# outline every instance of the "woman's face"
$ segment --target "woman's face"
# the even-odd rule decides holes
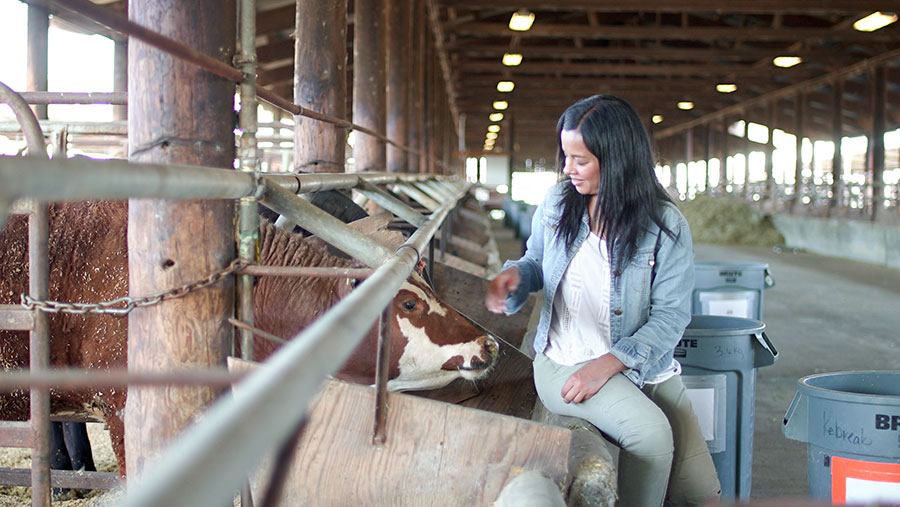
[[[599,162],[596,156],[588,150],[579,131],[575,130],[563,130],[561,134],[561,145],[565,159],[563,173],[569,176],[577,191],[584,195],[593,195],[597,193],[599,188],[600,172]]]

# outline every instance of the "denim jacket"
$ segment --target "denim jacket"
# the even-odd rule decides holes
[[[691,296],[694,283],[694,269],[691,234],[686,220],[675,206],[665,203],[662,215],[663,223],[677,236],[677,242],[661,231],[652,221],[640,236],[634,255],[621,271],[616,268],[619,250],[610,253],[610,315],[611,351],[628,369],[623,373],[639,387],[671,365],[674,350],[691,318]],[[512,314],[521,308],[529,293],[544,288],[544,297],[538,327],[534,340],[534,350],[539,355],[546,348],[554,298],[566,268],[589,234],[588,213],[584,214],[580,229],[572,247],[568,250],[556,231],[562,211],[562,191],[569,182],[563,181],[552,187],[533,217],[531,236],[527,239],[525,255],[520,260],[506,262],[503,269],[513,266],[517,267],[521,277],[518,289],[507,296],[505,313]]]

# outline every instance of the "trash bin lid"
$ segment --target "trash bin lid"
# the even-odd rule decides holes
[[[726,336],[735,335],[758,334],[764,331],[766,326],[762,321],[738,317],[712,315],[694,314],[684,333],[691,336]]]

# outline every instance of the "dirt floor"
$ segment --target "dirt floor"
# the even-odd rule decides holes
[[[117,467],[110,440],[109,434],[102,423],[88,423],[87,427],[92,446],[94,461],[99,471],[110,472],[115,472]],[[58,497],[53,499],[52,504],[56,506],[70,507],[101,506],[111,505],[118,498],[117,494],[102,490],[86,491],[83,498],[77,498],[72,491],[65,497]],[[31,487],[0,486],[0,507],[24,506],[31,505]],[[15,468],[31,468],[31,449],[0,448],[0,467]]]

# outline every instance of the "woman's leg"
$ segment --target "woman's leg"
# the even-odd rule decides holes
[[[582,403],[565,403],[561,396],[562,386],[572,373],[578,370],[581,365],[560,366],[539,353],[534,362],[534,378],[538,394],[546,407],[554,413],[581,418],[590,422],[620,446],[618,474],[619,502],[623,507],[659,507],[663,502],[670,473],[673,450],[672,432],[665,414],[627,378],[620,374],[614,375],[598,393]]]
[[[668,492],[669,501],[676,507],[697,506],[719,498],[721,491],[715,468],[707,446],[701,432],[697,418],[692,409],[680,376],[677,375],[660,384],[646,385],[643,391],[666,413],[673,431],[675,450]]]

